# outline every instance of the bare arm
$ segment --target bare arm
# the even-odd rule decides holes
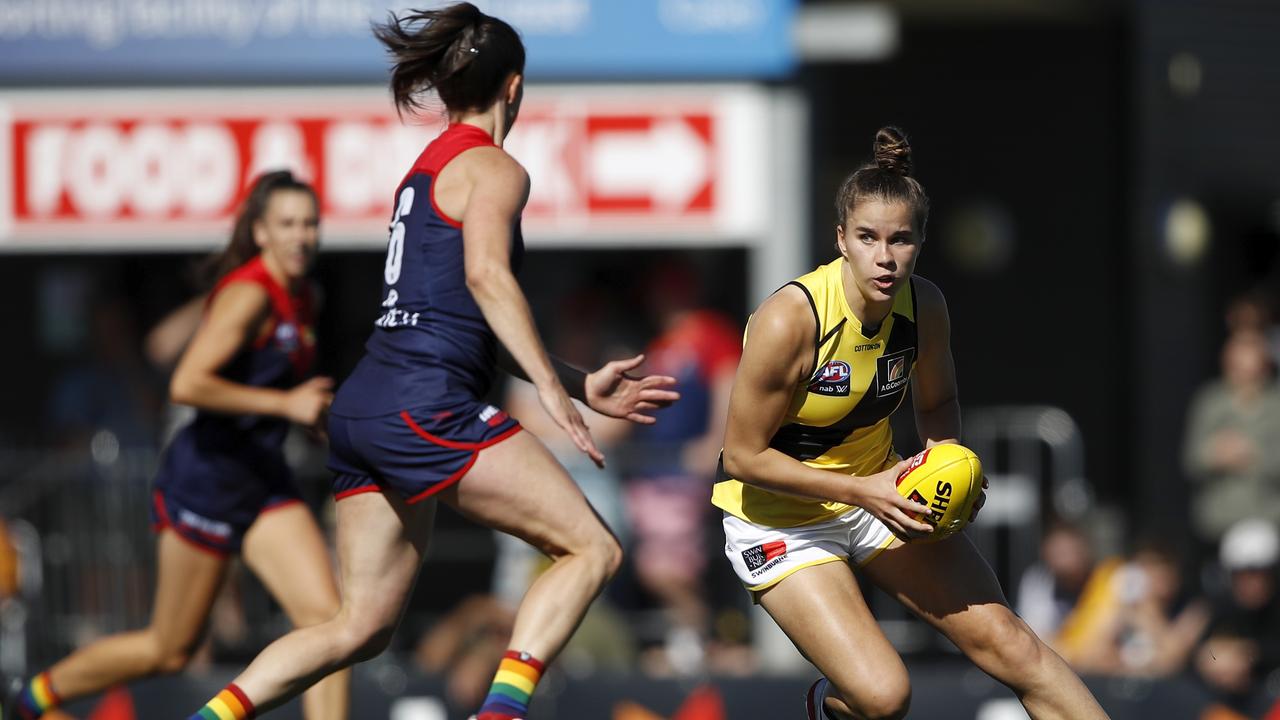
[[[598,464],[603,464],[603,456],[596,447],[585,424],[566,391],[537,332],[529,305],[510,268],[510,244],[515,222],[527,199],[529,184],[528,175],[521,166],[496,147],[468,151],[464,166],[470,185],[462,215],[466,284],[489,326],[514,358],[523,374],[537,388],[544,408],[580,449]]]
[[[208,299],[207,294],[202,293],[169,313],[147,333],[144,344],[145,355],[154,367],[168,369],[179,359],[183,350],[187,346],[200,322]]]
[[[918,352],[919,356],[912,382],[912,394],[918,434],[925,447],[948,443],[958,443],[961,433],[961,417],[953,355],[950,346],[950,320],[945,300],[940,290],[931,282],[917,276],[914,281],[917,289]],[[984,475],[979,497],[975,502],[969,518],[971,523],[985,504],[988,482]]]
[[[219,413],[269,415],[281,417],[306,425],[315,424],[331,399],[330,388],[333,382],[326,378],[313,378],[288,391],[240,384],[221,377],[217,373],[254,335],[269,311],[269,299],[265,290],[253,284],[237,282],[229,285],[216,296],[174,372],[170,386],[170,395],[173,402]]]
[[[555,373],[571,397],[598,413],[610,418],[624,419],[639,424],[654,424],[657,420],[650,412],[670,405],[679,399],[679,393],[671,389],[677,382],[674,377],[654,375],[635,377],[627,373],[643,363],[645,355],[641,354],[631,358],[609,362],[594,372],[583,371],[554,356],[549,356]],[[499,353],[499,367],[521,380],[530,381],[523,370],[503,347]]]
[[[917,289],[918,357],[916,371],[912,381],[912,392],[917,429],[924,447],[959,442],[961,427],[960,410],[954,362],[950,346],[950,325],[946,303],[941,293],[933,283],[918,277],[914,280]]]
[[[723,447],[729,404],[736,373],[727,366],[712,377],[708,407],[708,425],[705,433],[689,441],[682,451],[683,466],[707,477],[714,476],[718,452]]]
[[[785,416],[795,388],[809,374],[816,328],[807,300],[799,289],[788,285],[764,302],[750,321],[747,339],[730,398],[723,459],[726,472],[739,480],[774,492],[855,505],[866,508],[886,522],[895,533],[908,535],[930,533],[931,527],[906,515],[921,512],[920,507],[897,494],[893,481],[906,466],[904,462],[885,472],[863,478],[813,468],[769,446]]]
[[[588,373],[552,355],[548,355],[554,373],[566,391],[572,398],[581,402],[586,402],[586,380]],[[498,367],[514,377],[527,382],[533,382],[517,360],[505,346],[500,346],[498,352]]]

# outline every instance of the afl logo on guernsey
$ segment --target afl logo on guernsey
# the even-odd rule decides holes
[[[850,378],[851,372],[850,365],[846,362],[838,360],[832,360],[827,363],[815,376],[808,389],[811,393],[828,396],[848,396],[850,392]]]
[[[293,323],[283,322],[276,327],[274,335],[275,342],[280,349],[287,353],[292,353],[298,349],[300,342],[300,336],[297,328]]]
[[[915,351],[913,347],[905,350],[878,358],[876,379],[877,397],[883,397],[898,392],[909,381]]]

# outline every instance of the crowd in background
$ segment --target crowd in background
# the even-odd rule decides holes
[[[1247,717],[1260,689],[1280,687],[1280,385],[1277,381],[1277,360],[1280,356],[1280,327],[1273,319],[1272,300],[1261,293],[1233,299],[1226,314],[1226,338],[1221,351],[1221,375],[1207,382],[1191,396],[1181,445],[1185,478],[1193,485],[1187,526],[1172,517],[1159,524],[1160,534],[1136,539],[1129,551],[1100,557],[1088,524],[1057,522],[1048,526],[1041,548],[1041,559],[1023,575],[1014,595],[1018,612],[1070,662],[1084,674],[1132,677],[1193,677],[1221,702],[1223,719]],[[1190,552],[1177,552],[1184,534],[1191,535]]]
[[[1084,675],[1193,678],[1221,702],[1225,718],[1246,716],[1252,698],[1263,688],[1280,686],[1280,391],[1277,381],[1280,335],[1269,297],[1252,293],[1230,303],[1219,375],[1190,395],[1181,450],[1192,496],[1187,526],[1194,541],[1191,553],[1172,541],[1183,525],[1174,518],[1163,524],[1168,533],[1132,539],[1123,549],[1099,542],[1087,519],[1046,521],[1040,559],[1006,589],[1018,612]],[[639,671],[656,677],[751,672],[758,666],[749,631],[750,602],[723,566],[717,517],[708,501],[744,320],[706,300],[698,266],[672,260],[654,265],[639,291],[620,299],[600,277],[563,293],[542,317],[553,353],[583,368],[644,350],[647,371],[677,376],[683,400],[650,429],[591,414],[587,423],[611,462],[597,469],[549,422],[528,385],[511,380],[496,399],[554,451],[628,550],[626,569],[591,611],[563,657],[564,672]],[[143,333],[119,297],[95,302],[79,341],[86,350],[54,383],[41,421],[48,436],[67,448],[99,443],[105,429],[119,446],[159,444],[175,410],[164,402],[164,379],[200,311],[197,299]],[[448,691],[463,705],[483,695],[514,618],[514,610],[531,578],[547,566],[539,554],[509,537],[495,539],[490,580],[465,589],[467,596],[416,624],[401,646],[423,671],[446,674]],[[244,598],[234,577],[215,617],[206,658],[255,640],[245,628]],[[20,571],[12,535],[0,517],[0,604],[20,593]],[[322,476],[323,448],[300,437],[294,445],[316,476]]]

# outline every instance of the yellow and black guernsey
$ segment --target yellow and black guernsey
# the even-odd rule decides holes
[[[917,356],[916,300],[914,279],[897,295],[890,315],[869,334],[849,308],[841,279],[842,257],[790,283],[805,291],[817,322],[812,377],[796,388],[785,417],[769,446],[813,467],[858,476],[878,473],[895,461],[889,417],[903,401]],[[719,508],[749,522],[772,527],[793,527],[827,520],[851,509],[849,505],[776,493],[733,479],[724,472],[722,463],[711,501]]]

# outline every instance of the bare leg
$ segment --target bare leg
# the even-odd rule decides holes
[[[903,662],[881,631],[865,602],[851,570],[846,563],[836,561],[800,569],[763,593],[760,602],[797,647],[822,673],[834,687],[827,700],[827,707],[842,717],[863,718],[900,718],[906,715],[910,699],[909,678]]]
[[[976,665],[1015,692],[1032,718],[1039,720],[1104,718],[1108,717],[1075,673],[1009,608],[988,565],[965,535],[960,534],[936,543],[899,545],[885,551],[865,566],[866,575],[881,588],[951,639]]]
[[[268,646],[234,682],[261,713],[280,705],[328,675],[354,663],[373,658],[385,649],[399,620],[423,558],[433,522],[435,505],[433,500],[409,507],[399,497],[378,492],[368,492],[349,497],[337,503],[337,541],[341,578],[341,604],[337,615],[321,624],[297,629]]]
[[[185,666],[195,648],[226,569],[227,559],[193,546],[169,529],[160,534],[158,544],[157,585],[151,621],[147,628],[102,638],[81,649],[54,665],[49,671],[51,684],[64,702],[102,691],[114,685],[155,674],[177,672]]]
[[[295,627],[307,627],[330,620],[337,614],[340,603],[328,552],[321,532],[309,510],[300,502],[262,514],[250,528],[244,539],[243,558],[284,609]],[[321,680],[302,696],[304,715],[309,720],[346,720],[349,711],[350,669],[342,669]]]
[[[619,545],[559,463],[532,433],[522,432],[494,446],[484,449],[464,480],[440,493],[440,499],[477,522],[516,536],[548,554],[555,562],[532,583],[518,610],[510,646],[528,653],[545,663],[551,662],[577,627],[590,603],[622,561]]]

